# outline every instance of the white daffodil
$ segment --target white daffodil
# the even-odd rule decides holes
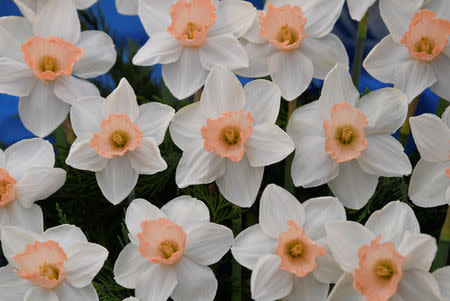
[[[34,22],[30,23],[26,18],[12,16],[0,18],[0,92],[20,97],[19,106],[19,114],[24,126],[37,136],[42,137],[46,136],[59,126],[66,118],[70,109],[70,105],[78,99],[85,96],[99,95],[98,89],[91,83],[85,79],[94,77],[106,73],[112,66],[116,59],[116,52],[112,39],[102,31],[80,31],[80,24],[76,10],[70,0],[46,0],[44,5],[39,11]]]
[[[441,295],[443,301],[448,300],[450,300],[450,266],[448,266],[435,270],[432,274],[433,276],[436,280],[438,282]]]
[[[217,262],[227,253],[231,246],[233,239],[233,234],[231,230],[224,226],[210,222],[208,207],[203,202],[188,196],[181,196],[169,202],[160,209],[143,199],[135,199],[127,209],[125,220],[128,229],[131,242],[121,252],[114,266],[115,281],[126,288],[135,289],[135,296],[142,301],[165,301],[170,297],[175,301],[213,301],[218,284],[214,274],[208,266]]]
[[[23,16],[24,16],[33,23],[38,17],[39,11],[44,7],[49,0],[13,0],[20,10]],[[78,9],[83,10],[88,8],[98,1],[96,0],[71,0],[74,6]]]
[[[41,208],[37,205],[33,203],[36,201],[46,199],[62,187],[66,179],[66,172],[62,169],[58,168],[54,168],[55,160],[55,156],[52,145],[47,141],[37,138],[21,141],[7,148],[4,153],[0,148],[0,226],[17,226],[32,231],[39,232],[43,232],[43,214]]]
[[[138,4],[140,0],[115,0],[117,10],[120,14],[129,15],[138,15]]]
[[[162,76],[166,85],[175,97],[183,99],[193,94],[203,86],[210,70],[216,65],[220,64],[231,70],[248,66],[248,55],[244,48],[237,39],[249,29],[256,15],[256,10],[251,3],[237,0],[177,0],[139,0],[139,16],[144,27],[151,39],[141,48],[133,59],[133,64],[141,66],[150,66],[158,63],[162,64]]]
[[[387,204],[384,208],[373,213],[364,226],[358,223],[349,221],[331,222],[326,225],[326,232],[329,247],[334,257],[345,273],[337,283],[326,301],[386,301],[391,300],[426,301],[441,301],[438,284],[432,275],[428,272],[434,258],[437,248],[435,239],[429,235],[421,234],[419,224],[411,208],[407,204],[396,201]]]
[[[336,1],[322,0],[305,1],[301,0],[280,0],[276,1],[267,1],[266,9],[259,13],[259,17],[255,19],[253,25],[241,40],[249,55],[249,67],[239,69],[235,72],[241,76],[252,77],[261,77],[270,75],[273,82],[280,86],[282,98],[290,101],[298,97],[307,89],[313,78],[324,79],[329,71],[338,63],[348,68],[349,62],[346,49],[338,37],[330,33],[341,12],[342,5],[336,6]],[[337,1],[343,4],[344,0]]]
[[[394,83],[394,87],[398,88],[406,93],[410,102],[428,87],[435,93],[445,99],[450,100],[450,79],[448,75],[450,71],[450,49],[448,45],[448,36],[450,32],[450,2],[446,0],[435,0],[426,2],[419,0],[380,0],[380,6],[381,14],[390,31],[389,35],[373,48],[365,60],[363,65],[370,74],[380,81],[388,83]],[[419,3],[423,3],[420,8]]]
[[[450,205],[450,111],[450,107],[445,110],[441,121],[436,115],[428,114],[412,117],[409,119],[413,136],[418,149],[421,155],[421,159],[413,170],[409,188],[409,195],[414,204],[423,207],[433,207],[448,204]]]
[[[138,301],[140,300],[134,297],[130,297],[123,300],[124,301]]]
[[[326,298],[329,288],[329,283],[335,283],[343,273],[329,251],[325,238],[325,223],[332,221],[344,221],[346,217],[344,207],[334,197],[324,197],[311,199],[302,204],[286,190],[276,185],[272,184],[267,186],[262,195],[260,204],[259,223],[248,228],[239,234],[234,241],[231,251],[234,257],[240,264],[253,271],[251,277],[251,291],[253,299],[268,301],[282,299],[288,301],[322,301]]]
[[[91,282],[102,267],[108,255],[108,251],[100,245],[88,242],[86,237],[78,227],[71,225],[61,225],[47,230],[43,233],[35,233],[15,227],[3,227],[2,232],[2,246],[4,255],[9,262],[7,266],[0,268],[0,300],[5,301],[66,301],[71,300],[98,301],[98,295]]]
[[[81,99],[72,106],[70,115],[72,126],[77,138],[71,147],[66,163],[74,168],[96,172],[97,182],[103,194],[115,206],[128,196],[136,184],[140,173],[150,175],[167,169],[167,165],[161,156],[158,146],[163,142],[166,130],[175,113],[174,109],[166,105],[154,102],[138,106],[136,95],[127,80],[123,78],[116,89],[105,99],[101,97],[89,97]]]
[[[262,180],[265,166],[273,164],[282,160],[294,150],[294,144],[287,134],[275,124],[279,112],[280,102],[280,91],[276,85],[266,80],[258,80],[249,83],[243,88],[234,74],[220,66],[215,66],[208,77],[200,101],[185,107],[178,111],[170,126],[171,137],[176,145],[184,151],[176,171],[176,183],[181,189],[190,185],[210,183],[216,181],[220,191],[227,200],[241,207],[250,207],[256,199]]]
[[[296,151],[291,171],[293,181],[296,186],[313,187],[327,183],[334,194],[346,207],[353,209],[359,209],[363,207],[374,193],[378,183],[379,176],[390,177],[397,177],[410,174],[412,168],[408,158],[404,152],[401,144],[391,136],[404,122],[407,112],[407,100],[405,94],[395,88],[386,88],[371,92],[360,99],[360,94],[353,84],[350,75],[344,67],[337,65],[328,75],[325,80],[321,96],[318,100],[297,109],[292,115],[287,128],[288,133],[296,144]]]

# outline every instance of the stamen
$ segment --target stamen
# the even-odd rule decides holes
[[[1,195],[5,194],[7,190],[7,183],[3,183],[5,184],[0,185],[0,198],[1,196]]]
[[[40,67],[40,71],[43,72],[48,71],[57,72],[57,61],[55,57],[48,56],[44,56],[41,60],[39,65]]]
[[[198,25],[193,22],[188,22],[188,23],[186,27],[185,34],[187,38],[187,39],[192,40],[194,39],[194,33],[196,32],[200,32],[201,30],[201,29]]]
[[[120,148],[124,147],[127,143],[128,142],[128,138],[126,134],[120,131],[114,131],[111,137],[111,139],[115,145],[115,146]]]
[[[288,254],[292,257],[294,258],[299,257],[303,254],[304,250],[304,247],[302,243],[300,242],[293,242],[288,245]]]
[[[344,127],[338,130],[338,137],[339,141],[343,144],[349,144],[352,142],[353,138],[353,130],[351,127],[347,126]]]
[[[224,139],[227,144],[232,145],[236,144],[239,140],[239,136],[240,132],[239,129],[235,128],[227,128],[225,129],[224,130]]]
[[[289,28],[287,24],[283,26],[282,25],[280,32],[281,36],[280,41],[281,42],[289,41],[288,45],[294,44],[297,40],[298,38],[294,31]]]
[[[393,277],[394,271],[390,264],[385,263],[381,263],[376,266],[376,273],[380,278],[385,279],[389,279]]]
[[[40,266],[39,270],[39,274],[44,277],[46,277],[50,280],[55,280],[59,279],[60,272],[58,266],[54,264],[49,264],[46,262],[45,261],[44,265]]]
[[[173,254],[177,252],[177,248],[175,244],[171,242],[166,240],[166,241],[161,242],[160,247],[161,250],[165,259],[169,259]]]
[[[428,54],[432,54],[436,46],[436,42],[428,37],[422,37],[416,44],[416,48],[417,52],[424,52]]]

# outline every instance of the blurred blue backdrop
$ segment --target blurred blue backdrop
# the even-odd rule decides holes
[[[113,0],[100,0],[93,7],[96,12],[99,5],[107,23],[117,34],[117,38],[126,37],[143,44],[148,38],[137,16],[128,16],[120,15],[117,11]],[[24,128],[18,116],[17,108],[18,102],[17,97],[0,94],[0,142],[7,146],[25,138],[34,137],[31,133]],[[343,42],[347,49],[351,63],[353,60],[357,23],[350,18],[347,8],[345,6],[341,16],[335,27],[334,32]],[[371,9],[369,23],[368,38],[366,43],[364,56],[388,33],[379,14],[378,2]],[[439,98],[428,89],[423,94],[420,100],[416,113],[417,115],[426,112],[435,113]],[[362,93],[367,89],[374,90],[388,85],[379,82],[373,78],[363,70],[359,88]],[[20,12],[12,0],[0,0],[0,16],[16,15],[20,15]],[[254,4],[257,8],[262,9],[264,0],[247,0]],[[322,86],[322,81],[314,80],[312,84],[316,88]],[[409,150],[414,147],[412,141],[408,145]],[[249,79],[242,79],[243,83]],[[155,75],[157,81],[159,75]]]

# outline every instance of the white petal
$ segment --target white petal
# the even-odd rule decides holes
[[[100,125],[105,118],[102,111],[102,103],[106,100],[101,97],[86,97],[75,102],[72,106],[70,112],[71,125],[75,133],[78,137],[84,135],[92,135],[92,133],[99,132],[101,131]]]
[[[302,204],[305,212],[305,221],[303,227],[306,230],[307,234],[311,239],[316,241],[326,236],[325,224],[332,221],[346,220],[346,215],[345,210],[341,203],[335,198],[331,197],[321,197],[317,198],[312,198],[308,200]]]
[[[234,71],[237,74],[241,76],[254,78],[268,76],[269,72],[267,64],[267,57],[277,52],[277,49],[272,46],[271,44],[266,41],[265,43],[258,44],[250,42],[244,39],[240,39],[240,41],[246,50],[248,54],[249,60],[249,66],[246,68],[241,68]]]
[[[150,35],[156,32],[161,32],[166,31],[168,27],[172,22],[170,15],[170,9],[172,5],[177,1],[174,0],[140,0],[138,6],[138,14],[142,24],[144,27],[146,32]]]
[[[371,214],[365,225],[366,227],[376,235],[382,235],[382,241],[392,241],[395,245],[398,248],[404,237],[407,231],[413,234],[420,234],[420,225],[413,211],[409,205],[398,201],[394,201],[389,203],[381,209]]]
[[[65,273],[67,281],[74,287],[81,288],[91,283],[91,282],[100,270],[108,256],[108,250],[98,244],[90,243],[79,243],[75,245],[72,245],[70,249],[65,251],[68,257],[68,261],[64,265]]]
[[[4,152],[2,152],[4,151],[0,149],[0,168],[5,168],[6,166],[6,156]]]
[[[44,240],[53,240],[59,243],[61,247],[65,250],[71,250],[72,246],[80,243],[86,243],[88,242],[86,237],[80,228],[73,225],[69,225],[65,224],[66,225],[60,225],[46,230],[42,235]]]
[[[318,136],[308,136],[296,141],[296,150],[293,162],[291,168],[291,175],[295,186],[310,187],[315,187],[327,183],[336,177],[339,172],[339,166],[334,159],[331,158],[329,154],[325,152],[325,138]]]
[[[166,301],[169,297],[173,291],[177,284],[177,276],[175,272],[171,266],[160,264],[152,264],[146,271],[142,273],[137,281],[135,291],[137,298],[143,301]]]
[[[325,0],[318,0],[314,1],[299,1],[304,12],[304,16],[307,20],[305,31],[306,32],[310,33],[312,37],[321,37],[329,33],[333,28],[340,15],[343,6],[344,0],[337,0],[333,1]]]
[[[132,289],[136,288],[136,284],[142,273],[150,267],[151,263],[141,255],[139,251],[137,246],[130,242],[120,253],[114,265],[114,280],[120,285],[127,288]]]
[[[124,301],[138,301],[140,300],[134,297],[130,297],[123,300]],[[122,0],[118,0],[120,1]]]
[[[166,132],[170,122],[175,115],[175,111],[172,107],[156,102],[152,102],[140,106],[139,108],[140,112],[139,116],[135,123],[143,133],[145,137],[153,137],[158,145],[162,143],[164,139]]]
[[[47,0],[46,5],[42,7],[36,16],[36,20],[33,24],[33,30],[36,35],[46,37],[52,36],[62,38],[70,43],[75,44],[80,40],[80,23],[76,9],[71,0]]]
[[[275,123],[279,113],[281,94],[281,92],[278,86],[267,80],[255,80],[248,83],[244,86],[244,91],[246,98],[246,105],[245,112],[250,112],[255,121],[254,124],[271,123]]]
[[[314,270],[313,273],[316,279],[324,283],[336,283],[340,278],[344,272],[338,263],[335,259],[329,247],[327,242],[327,238],[325,237],[316,242],[327,251],[326,256],[317,256],[317,266]]]
[[[213,68],[207,78],[201,98],[200,105],[203,113],[210,118],[218,118],[222,113],[230,111],[232,112],[245,109],[246,97],[242,85],[234,74],[220,65]]]
[[[430,273],[422,270],[417,269],[413,269],[404,272],[403,277],[399,283],[397,293],[403,300],[414,301],[421,301],[425,300],[430,301],[438,301],[442,300],[440,297],[439,287],[437,282]]]
[[[413,136],[418,149],[423,159],[430,162],[448,161],[449,157],[449,151],[450,129],[436,115],[430,114],[424,114],[409,119]]]
[[[294,277],[294,283],[293,288],[290,294],[282,300],[289,301],[302,301],[325,300],[328,294],[329,284],[325,284],[317,280],[312,273],[307,274],[304,278]]]
[[[425,1],[425,0],[423,2],[422,8],[424,8],[429,9],[437,13],[437,17],[443,19],[450,19],[450,13],[449,9],[450,7],[448,6],[449,2],[444,0]],[[415,1],[419,1],[421,0],[417,0]]]
[[[245,155],[240,162],[235,163],[228,159],[226,161],[226,168],[224,174],[215,181],[219,188],[219,190],[228,201],[240,207],[250,207],[255,202],[262,180],[264,171],[264,167],[252,167]],[[247,179],[244,181],[241,179]]]
[[[285,232],[289,227],[287,223],[291,220],[295,222],[298,226],[303,227],[305,220],[305,213],[304,209],[298,200],[291,194],[283,188],[274,184],[270,184],[265,189],[261,197],[259,215],[259,222],[264,232],[274,238],[278,238],[279,234]]]
[[[364,245],[368,244],[375,239],[375,235],[362,225],[358,223],[350,221],[337,221],[335,222],[330,222],[325,225],[326,229],[328,244],[334,257],[344,271],[350,273],[359,266],[358,250]]]
[[[41,300],[50,301],[59,301],[58,296],[51,290],[43,288],[37,287],[35,287],[31,289],[24,295],[23,300],[26,301],[43,301]]]
[[[0,298],[3,300],[22,300],[26,292],[31,289],[34,285],[27,280],[21,278],[15,273],[13,267],[10,265],[8,265],[0,268]]]
[[[19,181],[16,186],[17,198],[25,208],[30,208],[35,201],[44,200],[57,191],[63,186],[66,180],[66,171],[60,168],[36,167],[27,170],[24,175]]]
[[[132,167],[136,173],[141,174],[151,175],[157,173],[166,169],[167,165],[160,153],[157,143],[152,137],[146,137],[141,140],[141,146],[133,151],[127,154],[129,160]]]
[[[0,19],[0,53],[3,57],[10,58],[16,61],[24,62],[23,58],[23,54],[20,50],[22,44],[34,35],[32,29],[32,25],[27,19],[23,17],[11,16],[5,16]],[[37,3],[37,0],[32,2]]]
[[[431,64],[432,64],[433,70],[438,80],[435,84],[430,87],[433,92],[442,98],[447,100],[450,99],[450,84],[449,77],[447,76],[450,69],[450,58],[448,54],[447,55],[441,54],[434,59]]]
[[[407,32],[408,28],[413,16],[418,10],[418,8],[413,1],[404,1],[380,0],[380,10],[381,16],[384,22],[388,28],[394,40],[399,43],[405,32]]]
[[[90,284],[82,288],[77,288],[70,285],[67,281],[63,281],[58,287],[53,290],[57,295],[60,301],[64,300],[65,301],[77,301],[81,300],[86,301],[99,301],[98,296],[94,286]]]
[[[65,76],[59,78],[55,81],[54,90],[55,95],[67,103],[72,105],[78,100],[82,98],[92,96],[96,96],[100,97],[100,93],[96,86],[87,80],[79,79],[73,76],[69,78]]]
[[[252,25],[257,13],[255,8],[252,4],[245,1],[223,0],[218,3],[215,13],[217,17],[216,21],[209,31],[209,35],[214,36],[225,34],[232,34],[237,38],[243,35]]]
[[[134,65],[143,66],[149,66],[157,64],[167,64],[172,63],[178,60],[183,50],[183,46],[170,34],[166,31],[162,32],[157,32],[153,33],[147,42],[142,46],[134,57],[132,61]]]
[[[441,296],[442,296],[444,301],[450,299],[450,280],[449,282],[450,276],[450,266],[449,266],[435,270],[432,274],[439,284]]]
[[[436,240],[435,238],[429,235],[425,234],[411,234],[408,232],[399,246],[397,251],[406,258],[403,262],[403,271],[411,269],[420,269],[428,272],[435,257],[437,249]]]
[[[360,94],[353,84],[351,77],[347,69],[343,66],[338,64],[332,69],[325,79],[321,95],[318,101],[319,105],[319,111],[322,117],[323,118],[330,119],[330,112],[333,106],[339,103],[346,102],[355,107],[359,99]]]
[[[205,69],[210,70],[217,65],[221,65],[230,70],[234,70],[239,68],[248,67],[249,63],[249,59],[246,51],[239,41],[230,34],[221,35],[207,38],[200,48],[199,51],[200,59],[201,63]]]
[[[18,62],[12,59],[0,57],[0,93],[4,93],[16,96],[28,96],[31,92],[37,82],[37,80],[29,66],[21,62]]]
[[[112,204],[116,205],[125,199],[131,192],[134,188],[137,182],[139,174],[134,171],[127,157],[117,157],[110,160],[105,168],[105,169],[96,172],[96,176],[97,182],[103,194]]]
[[[366,301],[367,299],[354,289],[353,284],[354,280],[352,274],[346,272],[339,280],[336,284],[328,297],[327,301]]]
[[[109,71],[116,61],[117,56],[114,43],[110,36],[108,36],[104,31],[89,30],[81,32],[80,39],[76,46],[84,50],[84,56],[77,62],[76,62],[73,68],[73,74],[79,77],[87,79],[99,76]]]
[[[294,283],[294,276],[290,273],[281,269],[280,270],[281,261],[280,256],[273,254],[267,255],[260,258],[256,264],[251,276],[251,291],[252,299],[257,300],[277,300],[285,297],[292,291]]]
[[[55,157],[52,145],[48,141],[38,138],[28,139],[22,140],[14,144],[5,150],[6,162],[6,168],[9,174],[18,181],[25,173],[28,169],[36,167],[45,167],[52,168],[55,163]]]
[[[235,260],[245,267],[251,270],[255,268],[256,263],[258,259],[265,255],[275,253],[275,250],[278,243],[278,240],[269,236],[265,234],[259,223],[255,225],[251,226],[240,233],[235,239],[232,246],[231,251]]]
[[[412,167],[408,157],[404,152],[402,144],[392,136],[386,135],[367,136],[367,147],[361,154],[357,161],[362,170],[367,173],[380,176],[389,177],[400,177],[404,175],[408,175],[412,172]]]
[[[146,220],[151,220],[159,218],[164,218],[166,217],[164,213],[154,205],[143,199],[135,199],[130,204],[126,211],[125,221],[131,237],[134,238],[133,242],[138,244],[136,237],[137,234],[142,231],[141,227],[141,223]]]
[[[448,203],[446,196],[446,191],[450,184],[450,179],[445,174],[445,168],[450,168],[450,162],[443,163],[441,162],[431,163],[421,159],[416,166],[411,177],[409,189],[409,196],[413,202],[415,204],[421,207],[433,207],[443,205]]]
[[[297,148],[303,146],[299,141],[306,136],[324,136],[323,123],[323,117],[320,116],[318,109],[318,101],[314,101],[296,109],[291,116],[286,130],[296,144]]]
[[[138,13],[138,5],[139,1],[137,0],[117,0],[115,1],[117,10],[120,14],[129,15],[137,15]]]
[[[354,159],[352,161],[339,164],[339,175],[327,183],[334,194],[343,204],[346,207],[357,210],[361,209],[368,201],[375,191],[378,183],[378,176],[365,173]]]
[[[408,102],[407,97],[404,93],[397,89],[391,88],[384,88],[369,93],[361,98],[358,108],[366,117],[369,125],[364,130],[366,135],[383,134],[392,134],[398,130],[403,124],[406,118],[408,107]]]
[[[183,155],[178,164],[176,171],[176,182],[179,188],[184,188],[190,185],[207,184],[213,182],[224,174],[226,165],[226,160],[219,157],[214,151],[206,152],[202,144],[200,145],[192,145],[183,152]]]
[[[416,60],[411,60],[401,64],[395,69],[394,82],[394,87],[404,92],[407,95],[409,103],[410,102],[427,88],[431,86],[438,81],[432,67],[430,64]]]
[[[213,223],[206,223],[204,224],[200,224],[194,227],[190,228],[187,232],[186,244],[184,256],[185,256],[195,263],[206,266],[214,264],[218,262],[230,249],[234,239],[232,231],[225,226]]]
[[[208,71],[202,66],[200,61],[199,50],[196,48],[184,47],[179,59],[175,62],[163,65],[162,70],[162,76],[166,85],[172,94],[179,99],[184,99],[192,95],[200,89],[205,83],[208,73]],[[185,75],[189,73],[189,77]]]
[[[337,64],[340,64],[348,68],[349,64],[349,60],[346,49],[340,39],[335,35],[330,33],[320,38],[306,37],[301,46],[300,51],[312,61],[314,67],[313,78],[324,79],[332,68]]]
[[[48,135],[56,129],[67,117],[70,109],[70,105],[64,102],[54,94],[52,84],[51,83],[47,85],[40,81],[37,83],[29,96],[21,97],[19,103],[18,112],[19,110],[19,115],[25,127],[37,136],[44,137]]]
[[[187,196],[180,196],[170,201],[163,206],[161,210],[170,220],[174,222],[178,225],[182,227],[185,231],[192,226],[199,224],[209,223],[210,219],[209,210],[205,203],[199,200],[186,195]]]
[[[17,226],[22,228],[28,230],[38,233],[43,233],[43,214],[42,210],[38,205],[34,204],[28,209],[23,207],[19,202],[15,202],[10,205],[6,209],[9,216],[9,225],[13,226]]]
[[[260,28],[259,23],[258,11],[257,10],[257,14],[250,28],[242,36],[243,39],[239,40],[242,42],[246,41],[257,44],[262,44],[267,43],[267,40],[259,35]]]
[[[177,275],[178,283],[171,295],[172,299],[177,300],[213,300],[217,290],[218,284],[214,274],[210,268],[194,263],[185,257],[182,257],[178,263],[174,267]]]
[[[245,145],[245,149],[246,155],[251,165],[255,167],[266,166],[279,162],[285,158],[294,151],[295,147],[293,142],[289,136],[279,127],[271,122],[253,126],[253,132]]]
[[[364,16],[368,10],[370,6],[374,4],[376,0],[347,0],[347,6],[348,4],[350,14],[353,20],[360,21]]]
[[[280,86],[282,97],[289,101],[293,100],[302,94],[308,87],[312,79],[314,67],[312,61],[307,57],[298,51],[285,52],[281,51],[269,57],[267,61],[269,73],[274,83]]]
[[[134,122],[138,118],[139,114],[139,109],[135,93],[133,89],[129,83],[125,78],[122,78],[119,84],[115,90],[107,97],[105,102],[102,103],[104,117],[110,114],[119,114],[117,113],[127,114],[131,121]]]
[[[89,147],[90,139],[77,138],[72,145],[68,156],[66,160],[66,164],[74,168],[82,170],[97,171],[101,171],[108,165],[109,159],[101,156],[96,152],[95,148]]]
[[[28,244],[32,244],[37,241],[40,241],[42,237],[38,234],[31,231],[16,227],[5,226],[1,228],[2,233],[1,238],[2,249],[4,255],[10,263],[14,262],[13,258],[16,254],[23,253],[26,248]]]
[[[75,5],[77,9],[82,10],[86,9],[93,5],[93,4],[97,2],[97,0],[73,0],[74,4]]]
[[[201,135],[201,129],[206,122],[207,118],[202,112],[200,102],[195,103],[191,104],[184,107],[179,110],[172,121],[169,128],[171,137],[174,142],[179,148],[183,150],[187,150],[190,146],[196,145],[203,144],[203,139]]]
[[[394,81],[395,70],[399,65],[412,59],[407,48],[399,44],[394,41],[392,35],[388,35],[381,40],[369,53],[363,63],[364,68],[374,77],[379,80],[386,83],[393,83]]]

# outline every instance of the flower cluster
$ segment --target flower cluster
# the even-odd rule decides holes
[[[115,283],[136,293],[126,301],[209,301],[215,298],[220,282],[212,268],[230,251],[235,263],[251,270],[250,286],[251,298],[258,301],[284,300],[333,301],[443,301],[450,300],[450,268],[444,263],[430,270],[439,247],[434,237],[421,233],[418,219],[407,201],[386,201],[383,208],[373,212],[369,206],[381,178],[410,176],[408,196],[419,207],[450,205],[450,107],[440,117],[429,113],[413,117],[411,104],[427,87],[443,99],[450,100],[450,6],[448,0],[380,0],[380,13],[390,32],[367,56],[362,66],[375,78],[392,86],[360,95],[350,75],[348,54],[341,40],[331,32],[346,2],[353,19],[367,23],[367,11],[376,0],[270,0],[260,12],[246,0],[115,0],[116,7],[121,14],[138,15],[149,38],[129,62],[137,66],[162,65],[162,79],[172,95],[180,101],[195,95],[196,100],[186,105],[141,101],[125,77],[105,99],[89,79],[108,73],[117,60],[114,42],[105,32],[94,30],[82,31],[77,9],[88,9],[97,0],[14,0],[24,17],[0,17],[0,92],[20,97],[18,111],[24,126],[39,138],[25,139],[0,152],[0,240],[7,265],[0,269],[0,301],[35,301],[100,300],[93,282],[110,253],[100,244],[90,243],[79,227],[66,224],[44,230],[44,212],[35,202],[49,198],[63,186],[70,168],[93,172],[102,195],[114,206],[123,202],[126,208],[124,228],[129,240],[116,259],[111,258]],[[206,184],[221,197],[209,204],[188,195],[180,195],[159,208],[147,200],[134,197],[139,175],[154,175],[167,170],[169,161],[161,145],[168,140],[182,150],[173,176],[178,189]],[[286,184],[292,180],[295,187],[311,188],[327,184],[332,194],[300,201],[294,195],[295,188],[288,190],[277,185],[279,178],[263,182],[265,168],[286,161]],[[242,230],[242,223],[214,223],[216,216],[210,213],[224,197],[232,211],[253,207],[259,196],[259,220]],[[66,157],[55,165],[55,153],[51,143],[43,139],[64,123],[76,136]],[[421,157],[418,163],[413,165],[394,133],[410,129]],[[324,80],[320,96],[316,101],[297,101],[314,79]],[[289,102],[287,123],[278,122],[283,99]],[[440,239],[449,244],[450,210]],[[357,223],[347,214],[368,207]],[[266,77],[242,85],[237,75],[254,78]]]

